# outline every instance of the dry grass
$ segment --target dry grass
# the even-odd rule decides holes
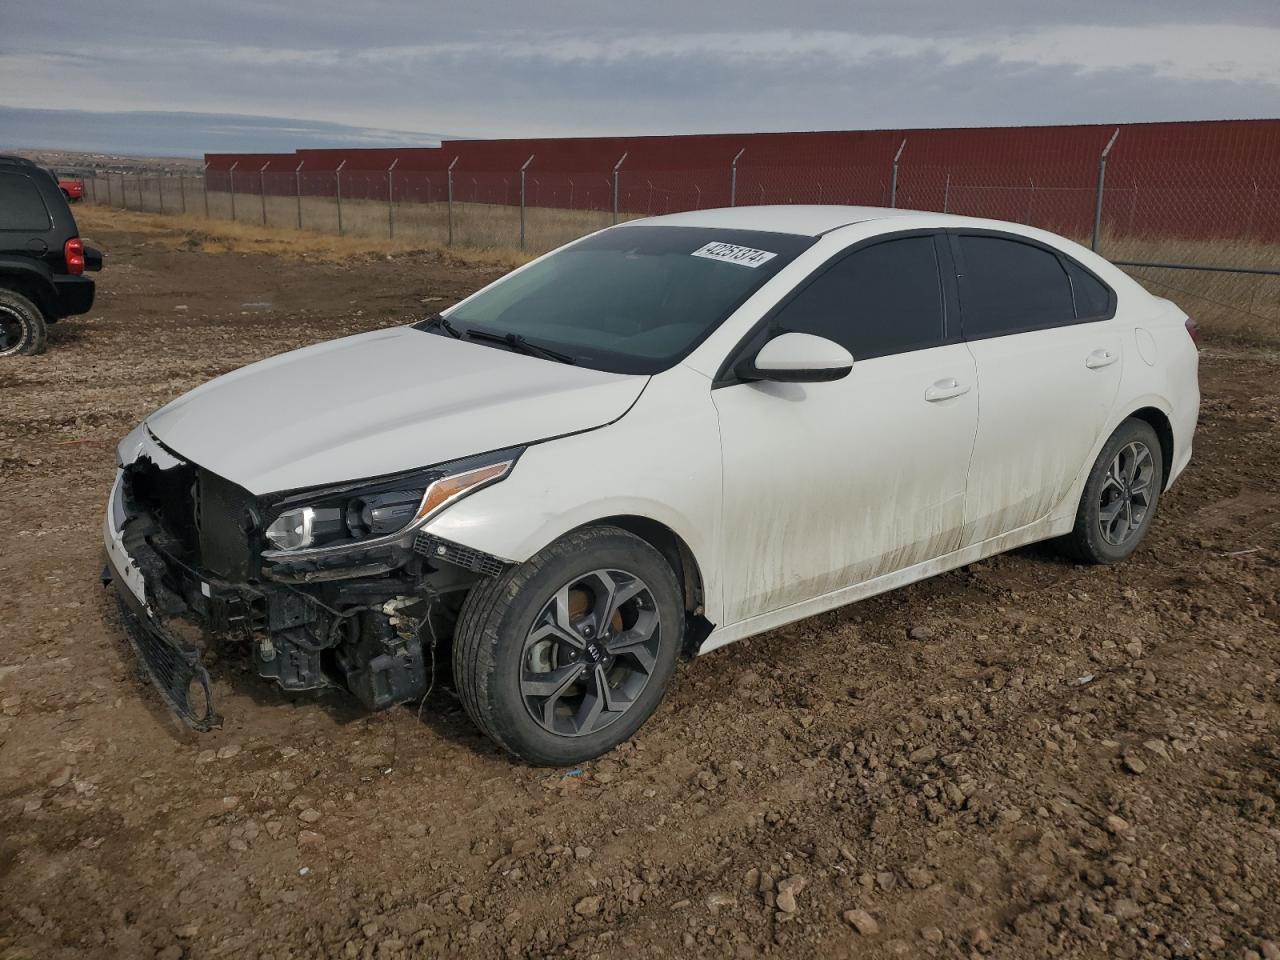
[[[232,197],[226,193],[209,193],[209,219],[204,218],[204,197],[197,179],[188,179],[184,195],[176,192],[171,180],[162,198],[156,182],[130,183],[129,203],[159,214],[162,199],[166,216],[117,210],[89,204],[79,208],[81,217],[90,227],[98,216],[129,217],[133,227],[171,233],[175,227],[207,250],[247,250],[338,259],[361,255],[424,252],[468,263],[513,266],[612,222],[610,213],[537,207],[526,209],[526,250],[519,250],[519,207],[457,202],[453,205],[453,245],[449,245],[448,209],[444,203],[397,203],[391,212],[383,201],[344,200],[342,204],[342,236],[338,236],[338,207],[332,198],[302,197],[301,211],[294,197],[259,196],[237,193],[232,222]],[[1126,267],[1149,291],[1175,301],[1213,338],[1280,345],[1280,276],[1221,273],[1160,268]],[[1104,236],[1101,251],[1111,259],[1280,269],[1280,244],[1229,238],[1200,240]],[[105,186],[98,182],[98,200],[106,200]],[[185,198],[187,213],[176,213]],[[112,199],[120,202],[118,184]],[[394,217],[395,239],[389,238]]]
[[[1153,293],[1176,302],[1210,337],[1280,346],[1280,276],[1214,272],[1148,267],[1125,267],[1126,271]],[[1104,237],[1100,250],[1111,260],[1156,262],[1280,269],[1280,245],[1242,239],[1205,240]]]
[[[492,246],[480,248],[464,245],[447,246],[415,236],[398,237],[394,239],[352,233],[345,236],[281,226],[208,219],[196,214],[159,214],[84,204],[75,210],[83,234],[90,237],[97,226],[123,226],[136,233],[154,235],[157,240],[175,246],[196,247],[210,253],[231,253],[254,252],[285,256],[301,256],[330,261],[341,261],[363,256],[426,255],[466,264],[512,268],[528,261],[532,256],[515,249]]]

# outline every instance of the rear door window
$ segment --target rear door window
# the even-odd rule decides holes
[[[939,267],[933,236],[926,235],[889,240],[861,248],[826,268],[775,315],[775,325],[783,331],[809,333],[825,337],[843,345],[858,361],[937,346],[945,340],[944,311]]]
[[[45,231],[51,226],[51,217],[37,187],[27,175],[0,170],[0,230]]]
[[[960,235],[958,239],[961,256],[960,288],[962,301],[962,325],[966,339],[982,339],[1071,323],[1077,320],[1071,282],[1061,260],[1054,253],[1031,244],[996,236]]]

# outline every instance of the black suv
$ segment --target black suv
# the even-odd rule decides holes
[[[102,253],[82,244],[71,208],[52,174],[24,158],[0,154],[0,357],[43,353],[47,344],[47,324],[65,317],[85,313],[93,306],[95,282],[84,273],[101,269]]]

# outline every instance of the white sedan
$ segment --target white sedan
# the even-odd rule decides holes
[[[680,659],[1035,541],[1054,539],[1077,561],[1109,564],[1129,556],[1150,529],[1160,497],[1189,462],[1198,409],[1196,328],[1185,314],[1088,250],[1051,233],[1009,223],[864,207],[799,206],[700,210],[607,228],[533,261],[427,321],[313,346],[255,364],[204,385],[153,414],[123,441],[105,529],[109,569],[125,605],[131,637],[161,696],[197,728],[218,722],[200,649],[173,626],[182,619],[247,643],[258,672],[291,691],[341,687],[373,709],[420,700],[447,665],[469,715],[497,744],[535,764],[573,764],[601,754],[632,735],[658,706]]]

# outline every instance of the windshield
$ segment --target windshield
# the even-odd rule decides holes
[[[683,358],[767,280],[815,242],[815,238],[782,233],[686,227],[628,226],[607,230],[566,247],[519,272],[499,280],[447,313],[450,326],[466,339],[477,333],[477,342],[517,348],[523,344],[556,351],[585,366],[621,373],[657,373]]]

